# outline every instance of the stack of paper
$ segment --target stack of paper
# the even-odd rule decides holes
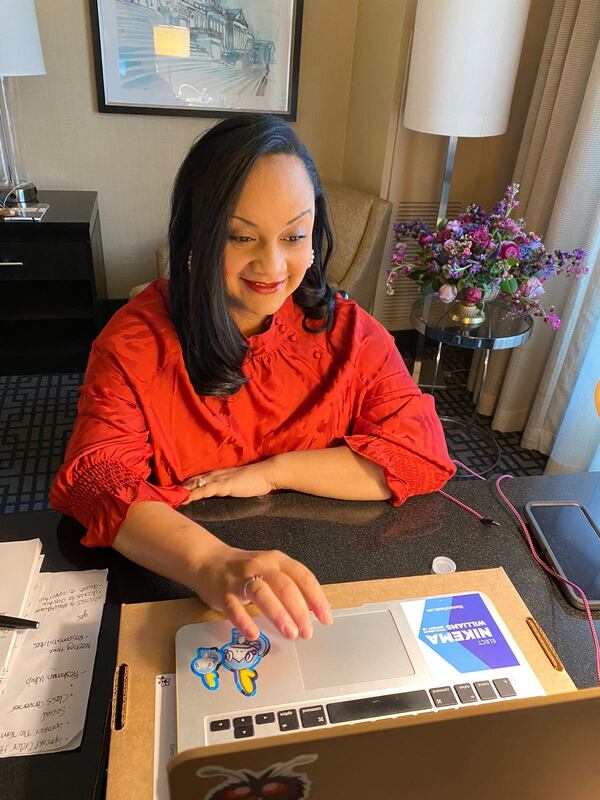
[[[0,543],[0,615],[16,617],[23,617],[31,598],[31,594],[40,570],[43,559],[42,551],[42,543],[40,539],[24,541],[4,542]],[[6,677],[8,671],[9,663],[19,632],[0,628],[0,685]]]
[[[82,739],[107,584],[107,570],[92,570],[77,572],[40,573],[42,542],[37,539],[30,541],[0,543],[0,614],[31,619],[39,623],[38,629],[17,630],[0,629],[0,757],[21,756],[72,749],[79,746]]]

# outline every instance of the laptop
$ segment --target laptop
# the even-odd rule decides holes
[[[489,597],[479,591],[370,604],[335,610],[333,626],[316,626],[312,640],[286,640],[266,618],[256,618],[261,636],[250,642],[227,622],[198,623],[180,627],[176,637],[177,749],[180,753],[189,749],[276,736],[312,729],[340,728],[364,721],[436,713],[546,694]]]

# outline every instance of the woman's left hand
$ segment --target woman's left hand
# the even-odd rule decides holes
[[[266,495],[277,488],[271,476],[272,468],[271,458],[262,461],[242,466],[213,471],[189,478],[182,485],[190,491],[190,499],[183,504],[212,497],[258,497]]]

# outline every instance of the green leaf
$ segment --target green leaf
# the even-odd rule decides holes
[[[447,224],[449,220],[445,217],[438,223],[437,228],[437,230],[443,230]]]
[[[515,278],[503,279],[500,285],[501,291],[506,294],[514,295],[517,290],[518,286],[518,282]]]

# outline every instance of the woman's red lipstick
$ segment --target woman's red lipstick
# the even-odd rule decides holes
[[[278,281],[273,283],[257,282],[242,278],[242,279],[247,286],[255,292],[261,294],[269,294],[277,292],[284,284],[285,280]]]

